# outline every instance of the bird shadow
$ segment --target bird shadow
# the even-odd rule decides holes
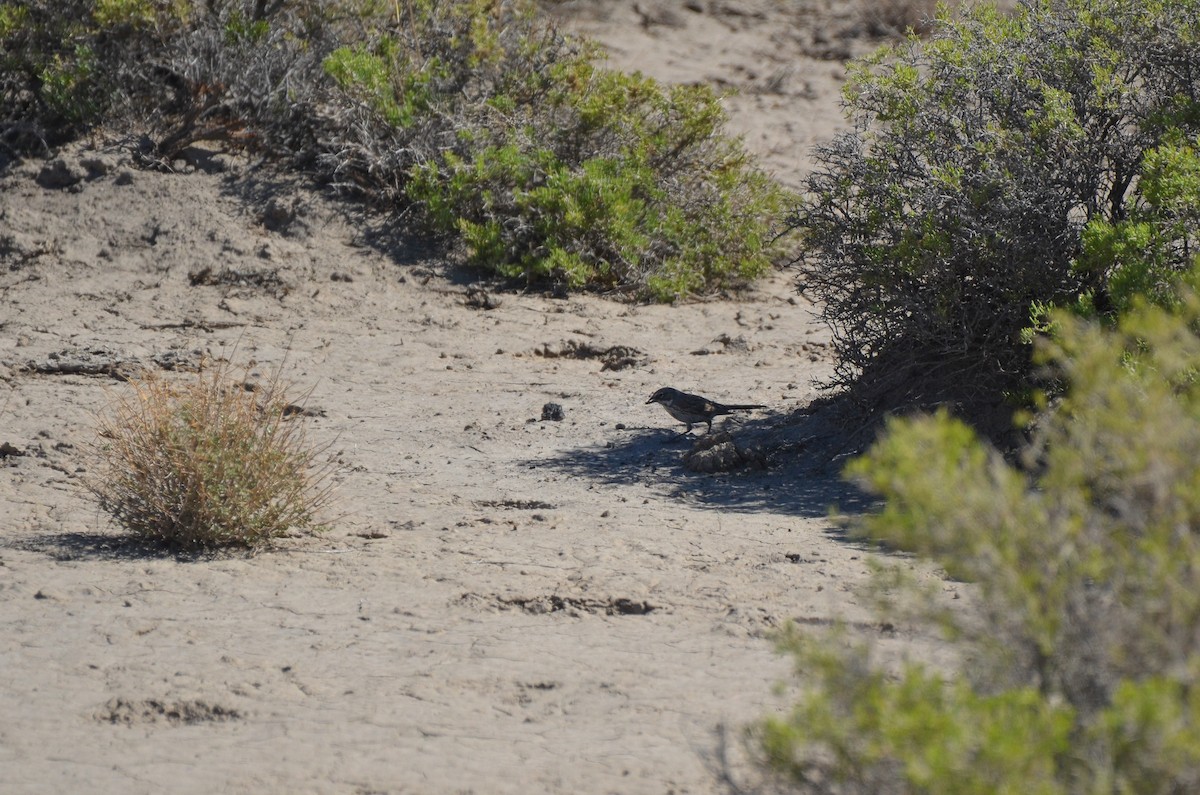
[[[687,466],[688,453],[705,447],[704,434],[682,435],[673,429],[622,428],[601,447],[580,448],[525,462],[529,467],[544,468],[607,485],[643,485],[665,496],[715,510],[739,512],[766,512],[808,517],[824,517],[834,513],[860,513],[874,502],[871,497],[839,475],[844,463],[863,446],[838,426],[830,410],[802,409],[792,414],[742,420],[728,420],[721,426],[715,425],[713,433],[728,434],[728,439],[744,456],[745,465],[733,470],[710,473],[697,472]],[[841,530],[830,534],[844,537]]]

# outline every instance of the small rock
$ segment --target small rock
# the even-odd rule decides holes
[[[690,471],[708,474],[733,471],[745,467],[767,468],[764,456],[757,450],[745,449],[737,445],[727,432],[719,431],[700,437],[691,450],[683,456],[683,465]]]
[[[498,297],[491,294],[482,288],[478,287],[471,287],[466,291],[464,303],[467,307],[476,309],[487,310],[491,310],[497,308],[502,305],[502,300]]]
[[[560,404],[549,402],[543,405],[541,419],[544,421],[562,421],[564,418],[564,409]]]
[[[302,209],[300,201],[296,199],[285,201],[277,197],[272,197],[258,214],[259,222],[271,231],[281,233],[290,233],[297,224],[303,225],[300,216]]]

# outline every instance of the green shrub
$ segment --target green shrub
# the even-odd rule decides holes
[[[883,795],[887,793],[934,793],[941,795],[1006,793],[1032,795],[1064,792],[1055,783],[1056,767],[1068,758],[1074,714],[1070,706],[1049,701],[1031,687],[1016,688],[984,695],[963,679],[946,679],[912,662],[895,678],[863,664],[869,653],[863,646],[837,647],[827,638],[816,640],[791,629],[781,637],[780,648],[793,656],[798,674],[816,683],[789,715],[769,718],[757,729],[765,760],[805,791]]]
[[[1168,135],[1167,142],[1146,152],[1139,186],[1142,202],[1130,208],[1128,216],[1115,221],[1102,218],[1094,218],[1083,231],[1081,254],[1073,265],[1093,287],[1080,297],[1077,310],[1085,316],[1111,316],[1128,311],[1138,298],[1144,297],[1161,304],[1169,304],[1175,297],[1174,286],[1180,273],[1192,267],[1200,253],[1200,151],[1179,134]]]
[[[971,415],[995,411],[1006,395],[1027,395],[1034,368],[1022,330],[1030,326],[1031,308],[1075,305],[1085,293],[1100,297],[1109,273],[1073,264],[1083,253],[1083,231],[1088,222],[1121,224],[1142,204],[1150,152],[1182,134],[1192,138],[1200,129],[1200,107],[1192,75],[1200,58],[1200,5],[1194,0],[1031,0],[1007,15],[985,6],[942,17],[932,37],[891,48],[856,66],[845,93],[854,130],[817,149],[818,167],[792,223],[803,232],[801,285],[821,302],[840,359],[832,384],[850,388],[867,409],[950,404]]]
[[[324,62],[325,71],[346,91],[364,100],[391,125],[403,126],[413,123],[415,111],[408,102],[403,108],[396,102],[389,67],[382,57],[367,51],[362,46],[352,47],[340,47],[329,55]]]
[[[12,2],[0,3],[0,36],[8,37],[28,23],[28,11],[23,7]]]
[[[328,470],[318,463],[319,452],[307,443],[303,421],[276,376],[254,390],[231,377],[228,365],[221,364],[201,371],[191,383],[176,385],[149,374],[132,382],[134,394],[118,399],[99,423],[94,466],[86,485],[117,524],[136,537],[182,549],[260,545],[294,530],[301,531],[317,528],[315,514],[330,498],[324,482]]]
[[[721,132],[726,119],[715,96],[704,87],[665,88],[649,78],[600,69],[593,48],[562,38],[538,22],[527,3],[413,3],[395,23],[383,24],[367,49],[337,49],[324,64],[346,93],[361,100],[374,119],[338,127],[367,134],[347,139],[338,149],[336,171],[373,199],[413,204],[434,231],[461,235],[470,262],[501,274],[530,280],[555,279],[570,287],[633,290],[662,300],[711,290],[762,274],[771,264],[770,221],[781,209],[784,193],[754,167],[739,143]],[[392,152],[412,153],[399,161]]]
[[[97,104],[93,96],[97,66],[95,52],[85,45],[80,45],[67,55],[56,54],[42,69],[38,75],[41,85],[42,94],[47,110],[65,123],[85,122],[96,112]]]
[[[1054,319],[1058,335],[1040,358],[1069,388],[1046,412],[1017,469],[949,413],[891,422],[881,441],[848,468],[847,473],[883,499],[883,507],[857,526],[864,538],[923,554],[978,590],[975,610],[950,613],[932,607],[896,569],[880,573],[892,602],[914,605],[915,615],[941,622],[959,644],[963,673],[943,679],[910,662],[898,679],[884,674],[861,651],[791,634],[784,639],[809,687],[793,713],[761,725],[761,743],[770,765],[810,792],[950,792],[1174,793],[1200,791],[1200,381],[1200,292],[1185,286],[1163,307],[1141,298],[1109,328],[1064,312]]]

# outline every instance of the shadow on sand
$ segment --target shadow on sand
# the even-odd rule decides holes
[[[736,446],[750,452],[759,464],[712,474],[694,472],[685,465],[685,456],[705,433],[703,428],[687,437],[672,429],[633,428],[618,431],[605,447],[578,449],[552,457],[525,461],[529,467],[546,468],[607,485],[644,485],[663,495],[717,510],[739,512],[770,512],[807,517],[825,517],[832,512],[859,513],[871,504],[870,497],[840,477],[840,469],[857,450],[852,440],[831,421],[827,412],[800,410],[794,414],[731,422],[724,426]]]
[[[92,532],[49,532],[6,544],[10,547],[40,553],[58,561],[69,561],[86,559],[99,560],[173,560],[177,562],[198,562],[233,557],[245,557],[254,551],[240,548],[205,550],[190,550],[175,548],[148,540],[118,533]]]

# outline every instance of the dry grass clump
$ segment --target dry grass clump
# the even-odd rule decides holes
[[[202,369],[192,382],[178,384],[148,373],[132,381],[133,393],[118,398],[99,420],[98,439],[93,451],[97,461],[85,485],[118,524],[135,536],[183,549],[260,545],[294,530],[317,529],[315,515],[330,499],[329,464],[317,461],[324,448],[312,446],[307,440],[305,426],[277,373],[256,388],[232,377],[230,364],[223,362]]]

